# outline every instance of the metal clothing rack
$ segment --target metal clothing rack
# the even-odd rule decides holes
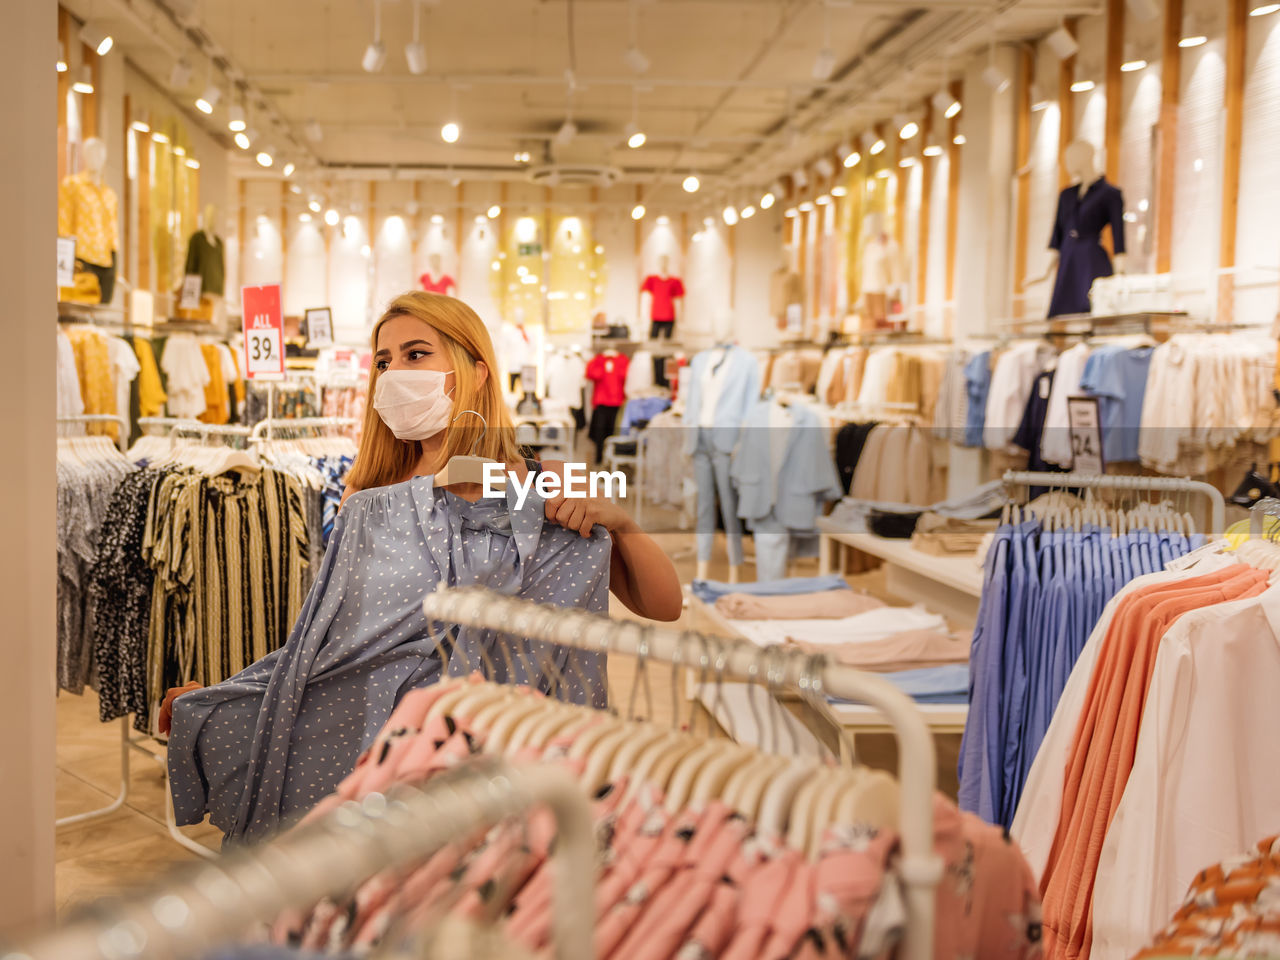
[[[116,441],[116,445],[123,451],[127,450],[130,427],[128,418],[122,415],[114,414],[82,414],[56,417],[56,423],[66,425],[112,422],[120,427]]]
[[[1280,499],[1265,497],[1255,503],[1250,509],[1250,538],[1261,537],[1265,535],[1265,521],[1267,517],[1280,518]]]
[[[930,960],[934,950],[935,887],[942,875],[943,863],[934,850],[933,802],[936,762],[934,743],[927,722],[913,701],[884,678],[796,651],[760,647],[745,640],[736,640],[604,617],[516,600],[479,587],[438,589],[424,598],[423,609],[428,621],[474,626],[600,653],[622,653],[673,664],[705,664],[714,648],[717,676],[754,680],[767,675],[771,687],[797,686],[804,696],[820,699],[828,695],[865,703],[883,712],[898,739],[899,758],[901,855],[897,871],[903,881],[908,919],[900,956],[910,960]]]
[[[1221,491],[1206,482],[1183,478],[1120,475],[1087,475],[1083,474],[1019,471],[1007,471],[1002,479],[1006,488],[1014,486],[1039,487],[1108,489],[1120,491],[1135,491],[1201,494],[1207,499],[1210,511],[1210,534],[1219,534],[1225,529],[1225,501]]]
[[[338,417],[277,418],[270,416],[256,423],[252,429],[244,428],[250,443],[257,443],[272,439],[273,430],[292,433],[310,430],[346,429],[358,426],[359,422],[356,418]]]
[[[360,880],[424,859],[462,836],[544,805],[554,816],[557,829],[553,857],[555,957],[559,960],[582,960],[593,955],[594,833],[589,803],[580,788],[564,771],[547,765],[520,767],[480,757],[418,786],[404,785],[345,804],[322,818],[299,825],[267,843],[238,848],[212,862],[190,867],[109,909],[87,913],[82,918],[14,946],[7,956],[33,960],[175,960],[208,956],[210,949],[236,941],[254,925],[274,921],[284,909],[308,907],[322,898],[346,896]]]

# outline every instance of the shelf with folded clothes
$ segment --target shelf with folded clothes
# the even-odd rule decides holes
[[[688,605],[694,629],[748,640],[765,648],[774,646],[824,655],[841,663],[880,673],[914,698],[934,734],[962,733],[967,715],[969,634],[952,630],[945,617],[921,607],[896,607],[855,588],[841,575],[828,575],[739,584],[697,580],[688,588]],[[799,697],[781,697],[803,728],[796,753],[806,753],[810,739],[829,742],[832,719],[839,724],[848,744],[859,734],[887,732],[888,728],[869,706],[826,697],[826,710],[817,709]],[[745,743],[758,733],[746,685],[718,684],[714,690],[691,689],[690,699],[698,699],[734,737]]]

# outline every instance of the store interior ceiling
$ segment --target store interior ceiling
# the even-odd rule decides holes
[[[107,28],[133,66],[171,93],[192,119],[231,148],[230,110],[239,105],[259,142],[243,153],[243,163],[269,141],[306,176],[395,174],[572,182],[678,184],[692,172],[712,190],[744,189],[767,183],[880,122],[915,113],[971,60],[998,44],[1028,42],[1053,30],[1064,15],[1100,13],[1104,0],[267,0],[66,0],[73,17]],[[193,104],[210,85],[220,92],[212,113],[204,115]],[[415,16],[420,46],[413,73],[405,47],[414,42]],[[444,142],[441,128],[452,120],[460,127],[456,143]],[[627,140],[639,129],[645,144],[633,150]]]

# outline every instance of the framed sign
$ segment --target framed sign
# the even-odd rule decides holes
[[[199,308],[202,291],[202,276],[198,274],[188,274],[184,276],[179,303],[179,308],[185,310],[194,310]]]
[[[537,381],[537,365],[527,364],[522,366],[520,373],[521,384],[524,391],[530,393],[535,392]]]
[[[308,341],[308,348],[321,348],[333,345],[333,331],[330,307],[321,307],[306,309],[304,316],[307,327]]]
[[[57,284],[61,287],[74,287],[76,241],[74,237],[66,237],[58,236],[57,241]]]
[[[1088,475],[1102,475],[1105,471],[1099,399],[1095,397],[1073,396],[1067,399],[1069,425],[1073,458],[1072,471]]]
[[[248,379],[284,379],[283,325],[280,284],[242,288],[242,318],[246,366],[245,371]]]

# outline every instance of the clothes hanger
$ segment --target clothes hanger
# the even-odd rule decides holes
[[[701,741],[682,733],[669,731],[660,739],[651,744],[636,760],[628,789],[628,797],[635,797],[642,785],[648,784],[660,790],[665,790],[671,771],[680,760],[701,745]]]
[[[883,771],[867,771],[857,781],[849,785],[838,795],[834,822],[843,824],[864,823],[881,828],[898,828],[899,786],[897,779]]]
[[[635,733],[638,726],[650,726],[646,724],[619,723],[595,743],[585,758],[586,764],[581,782],[592,795],[608,783],[617,782],[618,776],[612,775],[613,760],[622,747]],[[571,748],[570,759],[574,758]],[[623,770],[621,775],[625,775],[627,771]]]
[[[476,410],[463,410],[451,421],[455,423],[464,415],[470,413],[481,419],[483,426],[481,435],[474,441],[469,455],[456,455],[450,458],[441,471],[434,476],[434,486],[441,488],[460,483],[485,484],[485,465],[498,462],[475,454],[477,449],[487,433],[487,420]],[[505,464],[500,483],[505,485]]]
[[[775,778],[762,796],[757,819],[757,829],[779,838],[785,835],[794,801],[805,784],[827,769],[814,758],[792,760]]]
[[[760,800],[771,779],[784,769],[788,762],[788,758],[778,756],[763,754],[739,770],[729,781],[725,788],[724,802],[750,820],[755,820],[759,809]]]
[[[529,745],[534,731],[551,723],[556,730],[577,718],[577,712],[572,706],[553,699],[548,698],[539,711],[525,715],[512,731],[510,737],[505,743],[504,753],[514,756],[523,748]]]
[[[731,741],[716,739],[709,739],[702,742],[692,751],[684,756],[670,773],[666,794],[665,807],[670,814],[694,805],[691,798],[699,773],[722,756],[733,756]]]
[[[811,856],[820,849],[823,835],[828,827],[835,822],[837,803],[841,795],[848,787],[850,781],[849,774],[853,772],[846,769],[836,769],[822,782],[815,794],[812,803],[810,820],[807,834],[802,834],[802,843],[797,849],[810,852]]]
[[[799,851],[807,850],[816,814],[816,804],[820,793],[828,783],[840,775],[840,771],[827,767],[820,770],[803,783],[793,799],[789,815],[786,836],[786,843],[789,848]]]

